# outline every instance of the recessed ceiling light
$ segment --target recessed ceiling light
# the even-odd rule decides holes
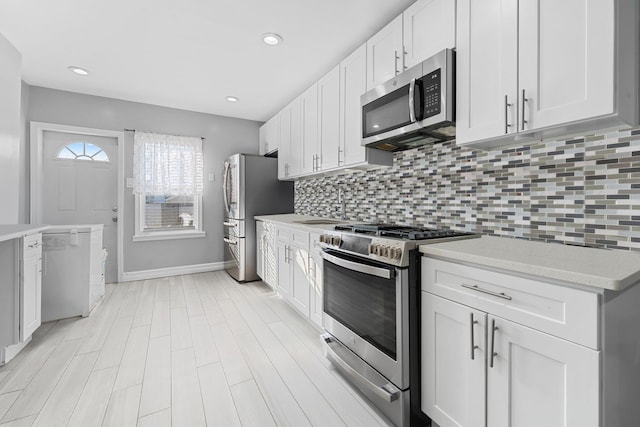
[[[67,68],[74,73],[78,75],[85,76],[89,75],[89,73],[87,70],[80,67],[74,66],[68,66]]]
[[[239,98],[234,96],[227,96],[226,99],[228,102],[235,102],[239,101]]]
[[[281,36],[277,34],[273,33],[267,33],[263,34],[263,40],[267,45],[274,46],[280,44],[283,40]]]

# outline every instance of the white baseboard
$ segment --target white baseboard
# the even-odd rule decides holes
[[[228,261],[224,262],[219,262],[191,265],[171,267],[148,270],[144,270],[128,272],[123,272],[123,282],[127,282],[134,281],[152,279],[173,276],[222,270],[233,265],[234,261]]]
[[[31,340],[33,336],[29,336],[25,341],[18,343],[14,345],[10,345],[4,348],[4,349],[0,355],[0,366],[7,363],[17,355]]]

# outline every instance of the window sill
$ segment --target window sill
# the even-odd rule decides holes
[[[137,234],[132,237],[133,242],[151,241],[164,240],[182,239],[191,238],[201,238],[206,236],[206,232],[202,231],[197,231],[191,230],[189,231],[166,231],[150,232]]]

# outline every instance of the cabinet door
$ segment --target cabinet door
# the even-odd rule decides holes
[[[265,122],[259,129],[259,154],[261,155],[265,155],[266,153],[266,138],[267,140],[266,133],[267,125]]]
[[[318,86],[315,82],[311,87],[304,92],[301,97],[302,142],[302,148],[300,156],[300,174],[307,174],[314,171],[316,155],[319,156],[318,143]]]
[[[27,236],[23,238],[21,279],[20,290],[20,341],[26,340],[41,325],[41,304],[42,266],[42,239],[41,234]]]
[[[596,427],[600,425],[599,400],[600,377],[599,372],[599,352],[502,319],[489,316],[488,323],[488,344],[491,348],[492,340],[495,355],[492,368],[489,360],[487,371],[487,425],[493,427],[540,427],[569,426]],[[492,334],[492,325],[496,328]]]
[[[442,50],[448,48],[455,48],[456,39],[456,0],[418,0],[403,12],[404,67],[410,68]]]
[[[263,126],[265,127],[263,134],[264,134],[263,147],[264,154],[270,153],[278,149],[280,134],[280,118],[278,114],[265,123]]]
[[[323,271],[322,258],[319,254],[319,238],[320,234],[314,233],[310,233],[310,256],[309,263],[310,267],[309,271],[310,283],[310,319],[319,326],[322,326],[323,300]]]
[[[302,167],[301,163],[304,155],[302,133],[301,97],[297,97],[290,105],[290,144],[287,177],[293,177],[299,175],[301,172]]]
[[[486,314],[422,291],[421,344],[422,363],[421,380],[421,409],[441,427],[479,427],[484,426],[485,416],[485,371],[486,351],[485,342]]]
[[[394,77],[403,70],[402,58],[403,46],[403,27],[402,14],[388,24],[366,42],[367,50],[367,90],[370,90],[376,86]]]
[[[291,143],[291,113],[292,107],[290,103],[282,110],[277,114],[280,118],[280,138],[278,148],[278,178],[282,180],[288,178]]]
[[[309,254],[307,249],[290,246],[290,260],[292,276],[291,286],[290,301],[304,316],[308,318],[310,313],[310,282],[308,277],[309,267]]]
[[[518,2],[510,0],[487,0],[480,2],[472,0],[457,0],[457,48],[456,59],[457,63],[456,138],[458,144],[478,141],[516,132],[517,126],[517,29],[517,12]]]
[[[338,64],[327,74],[318,81],[319,121],[320,169],[324,170],[334,168],[338,166],[338,152],[340,140],[340,68]]]
[[[289,246],[284,242],[277,240],[275,245],[277,253],[277,290],[284,299],[288,300],[290,299],[291,277],[291,269],[289,261]]]
[[[339,165],[349,165],[364,162],[366,158],[365,148],[361,145],[362,135],[362,121],[361,117],[362,111],[361,107],[360,96],[366,92],[366,45],[363,45],[340,63],[340,152]]]
[[[615,35],[615,1],[611,0],[528,0],[519,2],[519,52],[520,106],[525,122],[520,122],[520,130],[536,129],[613,113],[615,74],[614,76]]]

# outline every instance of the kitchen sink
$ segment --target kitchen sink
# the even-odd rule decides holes
[[[337,224],[341,223],[341,221],[331,220],[316,219],[313,219],[309,220],[303,220],[291,221],[299,224],[312,225],[335,224]]]

